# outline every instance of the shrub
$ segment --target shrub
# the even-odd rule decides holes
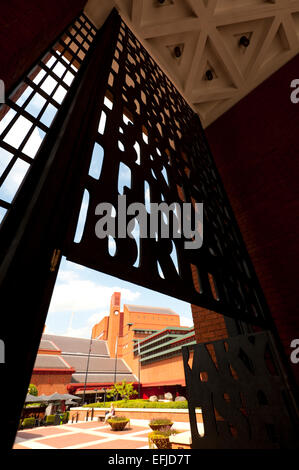
[[[150,424],[165,425],[172,425],[173,423],[170,419],[164,418],[166,419],[152,419],[150,422]]]
[[[173,424],[173,422],[169,419],[152,419],[149,423],[149,427],[154,431],[170,431],[171,427]]]
[[[38,396],[38,391],[37,387],[33,384],[30,384],[28,389],[28,393],[31,395],[36,396]]]
[[[55,422],[55,415],[47,415],[45,420],[45,424],[48,425],[53,425]]]
[[[127,424],[130,420],[124,416],[116,416],[114,417],[107,420],[107,421],[110,425],[113,431],[120,431],[124,429]]]
[[[111,389],[107,391],[107,398],[117,397],[119,396],[124,400],[128,400],[135,395],[139,394],[138,393],[134,388],[133,383],[127,383],[124,379],[124,381],[119,383],[115,383]]]
[[[131,400],[125,401],[127,400],[114,401],[114,406],[118,408],[162,408],[171,409],[169,408],[176,409],[188,409],[188,401],[168,402],[150,402],[149,400],[137,399],[135,400]],[[83,407],[104,408],[110,408],[111,402],[104,403],[96,403],[85,405]]]
[[[170,432],[154,431],[148,435],[149,444],[149,448],[154,448],[155,446],[159,449],[171,449],[171,444],[169,440]]]
[[[60,415],[62,418],[62,422],[64,423],[68,423],[69,419],[69,411],[65,412],[60,414]]]
[[[22,427],[25,428],[30,428],[34,427],[35,423],[35,418],[33,417],[28,417],[30,418],[25,418],[22,423]]]

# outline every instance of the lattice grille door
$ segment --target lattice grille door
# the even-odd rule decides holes
[[[89,152],[88,164],[82,173],[80,195],[74,215],[65,253],[70,260],[181,299],[239,319],[245,319],[255,323],[266,324],[267,310],[256,279],[211,155],[198,117],[189,106],[175,87],[119,16],[115,15],[115,28],[118,33],[115,42],[111,44],[111,62],[103,71],[106,76],[106,85],[90,90],[96,97],[93,115],[89,122],[89,135],[83,152]],[[136,214],[128,216],[127,221],[134,225],[133,238],[107,237],[101,240],[96,236],[95,228],[100,218],[96,211],[99,203],[107,202],[113,205],[117,213],[119,195],[126,195],[126,205],[141,201],[146,207],[149,203],[177,203],[183,212],[183,203],[189,203],[192,207],[191,217],[195,218],[195,202],[203,203],[203,227],[198,225],[198,230],[203,232],[203,245],[197,249],[185,249],[184,238],[144,238],[140,231]],[[80,206],[87,219],[81,223],[81,235],[76,231]],[[149,227],[151,214],[149,208],[147,215]],[[99,56],[98,67],[102,67]]]

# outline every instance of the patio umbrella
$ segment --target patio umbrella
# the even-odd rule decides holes
[[[68,400],[64,403],[69,406],[70,405],[76,405],[78,404],[74,401],[69,399],[70,400]]]
[[[69,394],[64,394],[65,399],[70,400],[81,400],[82,398],[75,395]]]
[[[38,403],[37,398],[36,396],[29,394],[27,394],[25,401],[25,403]]]
[[[65,394],[60,394],[56,392],[47,397],[47,401],[63,401],[67,399],[65,396]]]
[[[48,402],[48,398],[49,398],[48,396],[43,394],[43,395],[38,396],[36,397],[36,401],[40,403],[43,402]]]

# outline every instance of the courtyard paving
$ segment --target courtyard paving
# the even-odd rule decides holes
[[[148,435],[151,430],[148,426],[148,422],[141,420],[131,420],[130,424],[125,430],[116,432],[111,430],[111,427],[107,424],[95,420],[86,422],[70,423],[64,425],[56,426],[39,427],[31,429],[18,431],[13,449],[148,449]],[[187,423],[179,423],[180,427],[184,426]]]

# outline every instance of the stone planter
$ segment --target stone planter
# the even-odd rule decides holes
[[[156,419],[158,420],[153,420],[149,422],[149,427],[154,431],[156,431],[169,432],[173,424],[169,419],[162,419],[160,420]]]
[[[154,431],[148,435],[149,447],[151,449],[170,449],[173,447],[172,446],[169,439],[169,433],[160,431]]]
[[[107,421],[111,427],[112,431],[122,431],[130,421],[128,418],[124,417],[117,417],[115,418],[111,418],[107,420]]]

